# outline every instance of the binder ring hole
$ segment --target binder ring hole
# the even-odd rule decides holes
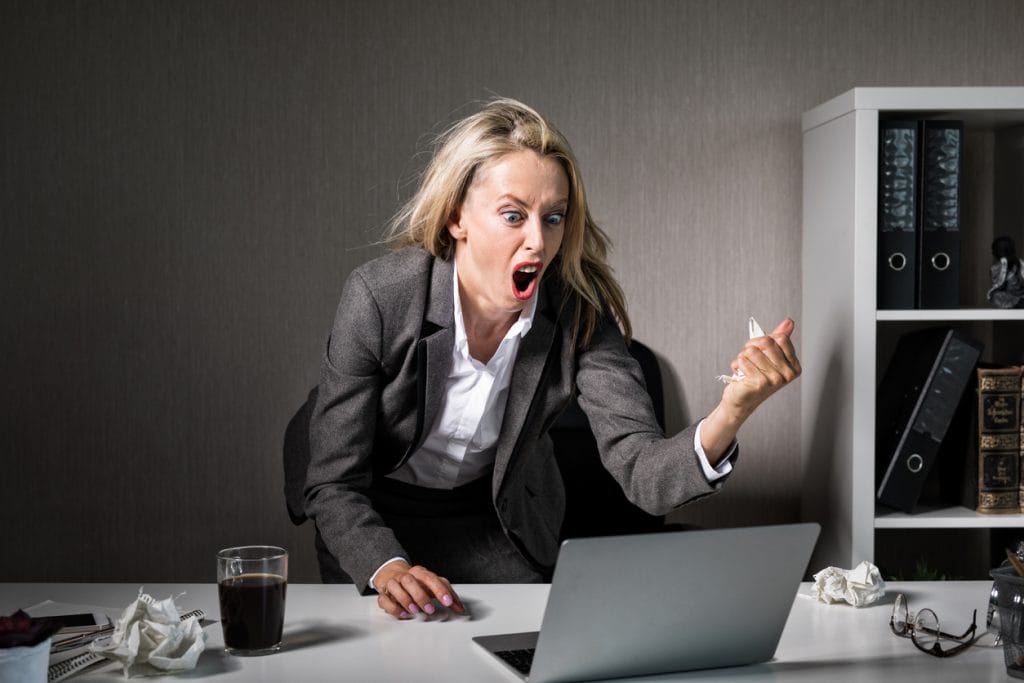
[[[951,259],[947,253],[943,252],[938,252],[932,256],[931,263],[936,270],[943,271],[949,267],[951,263]]]
[[[895,271],[901,271],[907,266],[907,260],[905,256],[902,252],[895,252],[888,257],[888,264],[891,269]]]
[[[908,470],[912,473],[919,473],[923,467],[923,458],[918,454],[914,453],[907,458],[906,465]]]

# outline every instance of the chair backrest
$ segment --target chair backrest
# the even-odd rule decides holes
[[[664,517],[650,515],[629,501],[618,483],[602,465],[595,440],[586,416],[574,400],[553,426],[549,433],[554,445],[555,456],[566,488],[566,513],[561,532],[561,538],[628,534],[656,531],[664,527]],[[641,367],[659,426],[664,430],[664,408],[662,379],[657,359],[651,348],[633,339],[628,349]]]
[[[313,408],[317,399],[318,387],[313,387],[306,401],[291,419],[286,428],[283,447],[284,485],[285,500],[290,519],[296,526],[306,521],[304,491],[310,456],[309,427]]]

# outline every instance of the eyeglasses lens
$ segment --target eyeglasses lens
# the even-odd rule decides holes
[[[908,610],[906,601],[902,594],[898,594],[894,603],[893,614],[893,628],[896,633],[905,635],[907,628]]]
[[[916,617],[914,625],[914,637],[918,644],[927,649],[931,649],[939,640],[939,623],[936,614],[930,609],[926,609],[921,610]]]

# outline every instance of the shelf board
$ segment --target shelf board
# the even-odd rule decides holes
[[[940,115],[949,113],[960,118],[977,120],[980,124],[996,126],[1018,123],[1024,115],[1024,87],[862,87],[849,90],[804,113],[802,117],[802,129],[806,132],[855,110],[871,110],[895,112],[919,112],[923,115]]]
[[[1024,309],[972,308],[965,308],[961,309],[895,310],[877,310],[876,315],[876,321],[1024,321]]]
[[[951,528],[1005,528],[1024,527],[1024,514],[980,514],[969,508],[957,506],[938,508],[924,508],[913,514],[880,509],[875,511],[875,529],[928,529]]]

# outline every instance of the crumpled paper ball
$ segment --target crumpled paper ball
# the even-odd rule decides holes
[[[756,337],[765,336],[765,333],[755,318],[751,316],[748,320],[748,338],[753,339]],[[742,371],[737,371],[730,375],[719,375],[715,378],[727,385],[733,382],[742,380],[745,376]]]
[[[193,669],[205,647],[206,635],[197,617],[191,616],[182,621],[172,598],[158,601],[140,589],[138,598],[125,609],[116,623],[114,631],[110,637],[95,641],[90,647],[91,651],[121,663],[125,677],[163,674]]]
[[[836,567],[827,567],[814,575],[813,595],[818,601],[829,604],[839,602],[845,602],[857,607],[869,605],[885,595],[885,585],[877,567],[870,562],[864,561],[854,568],[847,570]]]

